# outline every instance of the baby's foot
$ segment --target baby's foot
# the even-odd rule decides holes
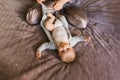
[[[40,59],[41,58],[41,54],[38,50],[35,55],[36,60],[37,59]]]
[[[90,36],[84,36],[86,42],[90,42],[91,39]]]

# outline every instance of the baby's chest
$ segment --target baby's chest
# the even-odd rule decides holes
[[[60,38],[67,37],[67,31],[66,33],[65,29],[58,27],[59,28],[55,28],[52,33],[52,36],[55,38]]]

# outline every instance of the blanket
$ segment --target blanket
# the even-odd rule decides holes
[[[91,36],[91,40],[90,43],[83,43],[81,42],[77,44],[74,48],[77,54],[77,58],[74,63],[67,64],[62,62],[57,54],[57,51],[50,50],[46,50],[43,52],[43,56],[40,60],[36,60],[34,56],[35,56],[35,52],[39,45],[43,43],[43,42],[47,42],[48,40],[43,30],[37,25],[32,26],[26,23],[25,18],[25,16],[29,8],[33,6],[36,2],[33,0],[0,0],[0,80],[119,80],[120,78],[120,50],[120,21],[120,1],[118,0],[78,0],[81,2],[80,3],[79,7],[83,9],[87,15],[89,19],[89,23],[87,27],[82,33],[86,33]],[[71,32],[79,31],[72,27]],[[74,15],[74,12],[73,14],[70,15]]]

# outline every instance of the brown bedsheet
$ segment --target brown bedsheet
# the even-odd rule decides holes
[[[35,51],[39,45],[43,42],[48,40],[45,34],[42,29],[38,25],[32,26],[28,25],[25,21],[25,15],[27,11],[31,6],[35,4],[35,0],[0,0],[0,80],[120,80],[120,26],[120,0],[79,0],[81,1],[81,5],[80,5],[87,14],[89,18],[90,22],[86,30],[85,31],[91,36],[91,40],[90,43],[85,43],[83,42],[79,43],[74,47],[77,54],[77,58],[75,62],[70,64],[62,63],[59,58],[57,54],[57,51],[50,50],[46,50],[43,52],[43,56],[41,60],[37,60],[34,58],[35,52]]]

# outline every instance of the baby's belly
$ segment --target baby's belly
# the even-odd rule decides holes
[[[62,27],[58,27],[54,29],[52,33],[53,38],[58,48],[58,46],[59,46],[61,42],[64,42],[69,43],[68,36],[68,35],[64,28]]]

